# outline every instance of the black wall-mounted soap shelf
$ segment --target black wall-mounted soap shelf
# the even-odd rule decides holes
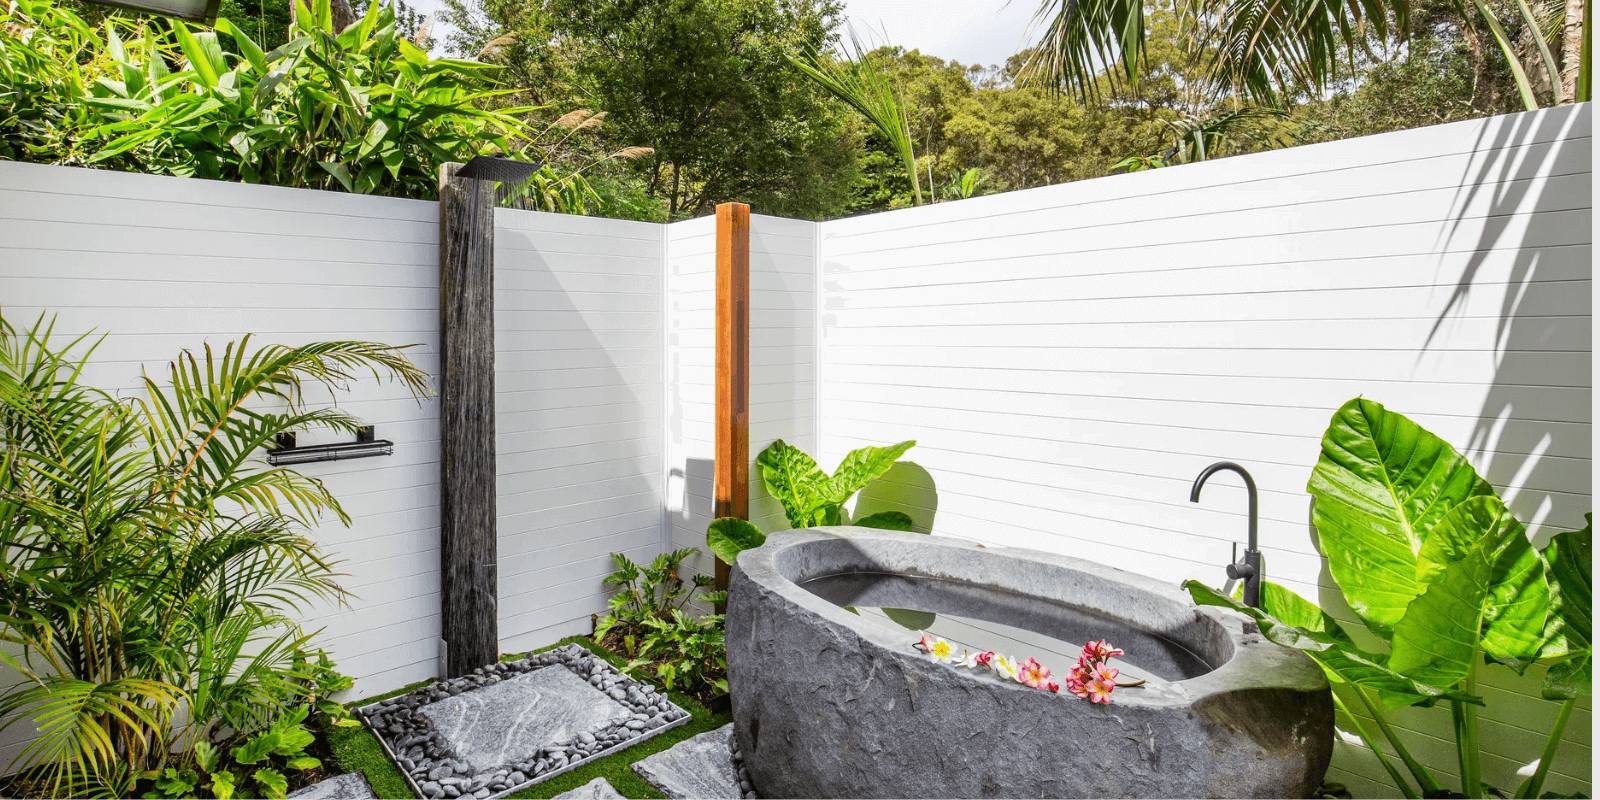
[[[273,465],[287,465],[391,455],[395,446],[392,441],[375,439],[375,426],[365,426],[359,430],[355,442],[348,442],[298,447],[296,443],[296,434],[292,432],[281,434],[277,437],[278,447],[267,452],[267,461]]]

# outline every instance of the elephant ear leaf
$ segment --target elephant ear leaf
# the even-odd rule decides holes
[[[1417,556],[1430,530],[1447,512],[1471,497],[1493,495],[1493,489],[1452,446],[1397,412],[1388,411],[1379,403],[1359,398],[1346,403],[1333,417],[1322,441],[1322,452],[1306,489],[1314,496],[1313,517],[1332,574],[1352,608],[1375,634],[1387,639],[1409,605],[1427,586],[1417,578]]]
[[[709,525],[706,536],[709,549],[725,563],[732,565],[741,551],[761,546],[765,542],[766,534],[750,521],[732,517],[723,517],[715,520]]]
[[[1433,686],[1451,686],[1468,676],[1481,646],[1484,654],[1517,668],[1524,668],[1540,650],[1548,600],[1548,587],[1537,561],[1529,562],[1532,553],[1523,528],[1496,497],[1476,497],[1454,509],[1439,521],[1438,535],[1459,541],[1474,540],[1475,544],[1436,572],[1393,629],[1389,667]]]
[[[809,527],[809,516],[815,509],[818,497],[829,478],[810,456],[778,439],[758,455],[756,463],[768,492],[781,503],[791,527],[798,528]]]
[[[1318,664],[1331,682],[1344,682],[1375,689],[1394,706],[1416,705],[1431,706],[1440,700],[1456,700],[1482,705],[1482,700],[1463,691],[1433,687],[1397,672],[1385,664],[1383,656],[1363,651],[1334,620],[1319,608],[1283,587],[1266,582],[1262,583],[1262,608],[1252,608],[1197,581],[1190,580],[1183,584],[1197,604],[1226,607],[1253,618],[1264,636],[1277,644],[1304,652]]]
[[[1591,694],[1592,628],[1592,515],[1586,515],[1587,524],[1582,530],[1557,534],[1543,552],[1548,569],[1553,597],[1551,618],[1554,634],[1542,655],[1566,655],[1570,657],[1551,666],[1547,672],[1543,692],[1545,699],[1564,700]]]
[[[893,511],[885,511],[872,514],[855,521],[853,525],[879,529],[910,532],[914,530],[914,524],[912,518],[903,512]]]
[[[917,444],[913,439],[889,446],[860,448],[849,453],[829,479],[823,492],[828,502],[836,504],[843,504],[858,491],[889,470],[897,459]]]

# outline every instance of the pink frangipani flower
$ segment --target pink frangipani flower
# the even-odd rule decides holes
[[[1020,667],[1018,673],[1018,680],[1029,687],[1043,689],[1051,671],[1030,656]]]
[[[1097,678],[1088,682],[1085,687],[1089,700],[1093,703],[1109,704],[1109,699],[1111,694],[1115,687],[1114,683],[1103,682]]]
[[[1061,687],[1060,683],[1052,680],[1047,682],[1046,686],[1044,688],[1053,693],[1058,693]]]
[[[995,654],[992,650],[973,655],[973,661],[977,666],[990,667]]]

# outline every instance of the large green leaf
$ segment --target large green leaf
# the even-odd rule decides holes
[[[1555,535],[1542,553],[1547,564],[1553,597],[1550,629],[1553,633],[1541,656],[1568,656],[1548,669],[1542,695],[1547,699],[1562,700],[1591,694],[1592,606],[1592,515],[1586,515],[1587,524],[1583,529]]]
[[[1546,638],[1545,629],[1550,597],[1542,563],[1529,542],[1524,527],[1496,496],[1474,496],[1456,507],[1430,529],[1418,557],[1417,568],[1418,582],[1426,586],[1438,579],[1450,565],[1466,557],[1487,538],[1498,542],[1497,550],[1488,554],[1493,565],[1481,644],[1487,655],[1521,673],[1538,654]]]
[[[1398,672],[1385,663],[1384,656],[1365,651],[1356,645],[1334,620],[1312,604],[1281,586],[1264,582],[1262,596],[1263,608],[1253,608],[1191,579],[1183,584],[1198,604],[1227,607],[1255,619],[1263,635],[1277,644],[1304,652],[1323,668],[1330,681],[1349,683],[1376,690],[1394,701],[1390,704],[1430,706],[1440,700],[1457,700],[1482,705],[1481,699],[1453,688],[1433,686]],[[1304,623],[1299,625],[1286,621],[1284,617]]]
[[[1501,555],[1516,551],[1515,539],[1527,544],[1520,524],[1492,526],[1473,546],[1437,572],[1394,627],[1389,667],[1433,686],[1451,686],[1469,676],[1484,641],[1484,628],[1497,595],[1496,579]],[[1499,502],[1497,498],[1476,498],[1469,504],[1464,504],[1441,521],[1440,536],[1451,536],[1450,528],[1473,528],[1484,524],[1483,516],[1495,513],[1491,505]],[[1544,628],[1542,608],[1530,636],[1535,641]],[[1519,607],[1510,614],[1517,619],[1527,619]]]
[[[881,511],[855,521],[853,525],[879,529],[910,532],[914,530],[914,523],[911,517],[903,512],[895,511]]]
[[[1315,498],[1313,517],[1329,567],[1351,607],[1376,634],[1387,639],[1409,605],[1427,585],[1418,578],[1417,557],[1429,530],[1449,511],[1470,497],[1494,494],[1492,489],[1454,448],[1397,412],[1388,412],[1380,403],[1358,398],[1345,404],[1333,417],[1322,441],[1322,451],[1307,488]]]
[[[766,536],[756,525],[746,520],[730,517],[715,519],[707,528],[707,543],[710,550],[725,563],[732,565],[741,551],[761,546],[765,542]]]
[[[756,463],[768,492],[781,503],[791,527],[798,528],[810,527],[810,516],[814,511],[828,477],[810,456],[778,439],[757,456]]]
[[[826,483],[822,493],[832,504],[843,504],[858,491],[889,470],[897,459],[916,444],[913,439],[893,445],[882,447],[864,447],[849,453]]]

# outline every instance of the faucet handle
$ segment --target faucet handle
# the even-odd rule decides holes
[[[1242,580],[1251,578],[1256,575],[1256,571],[1254,567],[1246,563],[1239,562],[1227,564],[1226,571],[1229,578],[1233,580]]]

